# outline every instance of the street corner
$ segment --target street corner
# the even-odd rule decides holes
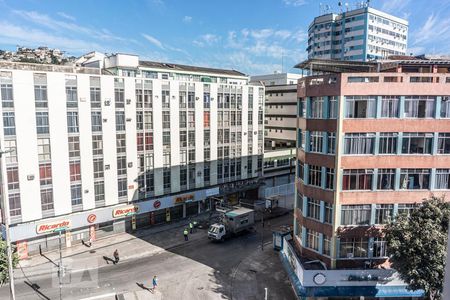
[[[71,286],[76,285],[80,287],[87,288],[94,288],[98,287],[98,269],[100,265],[97,261],[93,261],[85,262],[69,258],[65,258],[62,262],[61,266],[58,264],[54,264],[52,272],[52,285],[54,288],[58,288],[61,286],[62,288]]]

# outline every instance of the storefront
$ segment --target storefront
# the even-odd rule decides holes
[[[219,194],[219,187],[173,196],[169,196],[140,202],[134,204],[118,205],[51,218],[41,220],[33,222],[19,224],[10,227],[11,240],[16,243],[20,257],[25,258],[40,251],[46,251],[58,248],[61,241],[62,247],[70,247],[74,244],[84,241],[99,239],[110,235],[127,231],[131,232],[138,229],[179,220],[183,218],[195,216],[206,208],[205,199]]]

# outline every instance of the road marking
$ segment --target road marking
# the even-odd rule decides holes
[[[107,294],[99,295],[92,297],[80,299],[81,300],[91,300],[100,299],[113,296],[116,296],[116,293],[109,293]]]

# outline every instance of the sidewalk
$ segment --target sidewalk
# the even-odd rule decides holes
[[[195,241],[204,237],[206,231],[197,229],[197,233],[189,234],[189,241],[185,241],[183,235],[183,230],[189,222],[188,218],[176,222],[139,230],[133,233],[121,233],[106,237],[95,241],[91,247],[80,244],[62,250],[63,265],[71,269],[71,273],[94,269],[107,265],[104,257],[112,258],[114,250],[118,248],[120,263],[124,261],[131,260],[153,255],[190,242]],[[32,276],[36,276],[47,275],[55,272],[60,256],[59,251],[44,252],[43,255],[35,255],[26,260],[20,261],[19,265],[15,270],[15,278],[19,279]],[[195,220],[206,220],[209,216],[209,212],[196,217]],[[128,251],[131,249],[139,249],[139,251]]]

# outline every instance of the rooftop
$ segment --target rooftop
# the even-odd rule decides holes
[[[224,75],[239,76],[246,77],[246,74],[240,72],[235,70],[220,69],[194,66],[185,65],[169,63],[149,61],[139,61],[139,66],[142,67],[162,69],[170,69],[176,71],[182,71],[202,73],[208,73],[213,74]]]
[[[367,62],[335,60],[333,59],[309,59],[294,66],[296,68],[318,72],[333,73],[353,73],[364,72],[368,73],[373,72],[380,72],[394,69],[398,66],[413,66],[430,67],[437,64],[440,67],[445,67],[450,69],[450,59],[440,58],[428,58],[424,56],[392,56],[385,60]]]

